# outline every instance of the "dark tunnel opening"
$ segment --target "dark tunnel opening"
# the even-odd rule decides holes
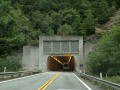
[[[74,71],[75,69],[75,60],[74,56],[48,56],[47,65],[47,69],[50,71]]]

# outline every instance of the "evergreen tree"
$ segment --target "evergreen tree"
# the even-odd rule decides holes
[[[72,35],[73,34],[73,30],[71,26],[66,24],[65,24],[61,26],[60,27],[58,30],[57,34],[60,35]]]
[[[72,25],[74,31],[74,35],[86,35],[86,33],[83,28],[82,23],[82,21],[80,17],[77,17],[74,21]]]
[[[93,14],[91,10],[89,9],[90,10],[86,10],[85,13],[85,17],[84,21],[82,25],[83,27],[84,32],[85,31],[87,35],[93,34],[95,31],[95,22]]]
[[[99,24],[101,24],[105,23],[109,20],[110,12],[109,6],[107,1],[103,0],[96,0],[98,1],[94,1],[93,4],[94,9],[94,13],[96,20]]]

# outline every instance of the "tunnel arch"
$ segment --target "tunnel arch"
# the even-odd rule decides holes
[[[74,56],[65,56],[56,55],[52,56],[48,56],[47,63],[47,70],[52,71],[75,71],[75,65],[76,67],[75,63],[75,59]]]

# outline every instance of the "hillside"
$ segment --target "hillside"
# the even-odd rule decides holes
[[[110,20],[106,23],[105,24],[96,26],[95,31],[96,35],[98,33],[103,33],[109,31],[113,28],[113,26],[117,25],[120,21],[120,10],[117,10],[111,18],[110,16]]]
[[[90,54],[89,53],[89,57],[87,63],[87,64],[89,68],[88,69],[90,70],[87,70],[93,74],[99,74],[101,72],[105,75],[107,74],[109,76],[116,76],[113,78],[114,80],[117,75],[118,75],[119,78],[120,72],[120,66],[119,68],[120,64],[120,10],[119,10],[113,15],[115,16],[112,16],[108,22],[102,25],[99,25],[96,29],[96,34],[101,34],[102,32],[102,37],[99,39],[94,47],[94,48]],[[118,78],[118,81],[116,78],[116,82],[120,82]]]
[[[115,15],[110,21],[109,20],[110,17],[113,16],[113,13],[120,8],[120,5],[119,0],[69,0],[0,0],[0,61],[2,61],[1,65],[0,66],[0,70],[2,70],[5,65],[9,63],[8,61],[7,63],[7,56],[11,54],[13,52],[21,52],[24,45],[31,45],[38,46],[39,36],[42,35],[48,35],[46,36],[53,35],[59,35],[63,36],[67,35],[67,36],[71,35],[80,36],[85,36],[83,37],[90,36],[94,38],[94,36],[96,31],[104,31],[108,28],[112,26],[114,21],[115,21],[117,13]],[[95,30],[95,27],[99,29]],[[17,62],[14,59],[15,63]],[[109,23],[105,23],[108,22],[109,21]]]

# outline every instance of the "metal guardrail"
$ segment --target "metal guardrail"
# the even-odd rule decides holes
[[[77,73],[82,77],[84,77],[95,81],[102,84],[103,85],[107,86],[111,88],[110,90],[112,89],[113,90],[120,90],[120,84],[118,84],[105,80],[99,78],[89,75],[79,72]]]
[[[0,73],[0,75],[12,74],[15,74],[17,72],[4,72]]]
[[[15,78],[23,76],[31,75],[34,74],[42,72],[40,71],[21,71],[17,72],[4,72],[0,73],[0,80],[4,80],[8,79]]]

